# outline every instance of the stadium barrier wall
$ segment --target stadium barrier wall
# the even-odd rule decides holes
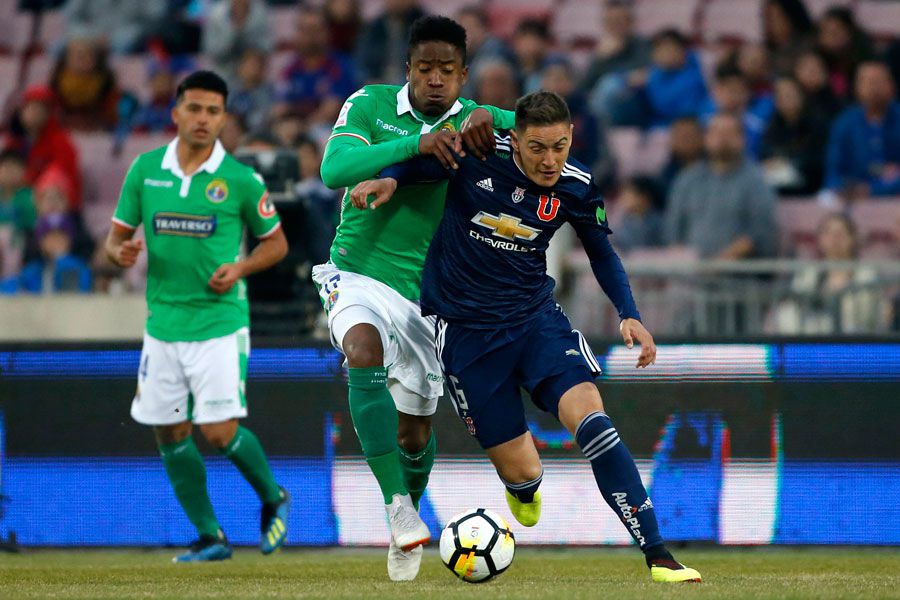
[[[900,416],[900,343],[775,343],[662,344],[653,369],[635,371],[636,353],[621,346],[593,346],[605,372],[598,381],[607,409],[634,455],[654,501],[666,539],[727,544],[900,544],[900,442],[896,425]],[[84,346],[36,345],[0,346],[0,441],[0,491],[5,498],[0,515],[0,535],[14,530],[21,544],[39,546],[139,546],[184,545],[194,534],[175,501],[148,430],[133,423],[128,415],[140,350],[134,344]],[[255,348],[250,358],[248,390],[251,412],[248,422],[268,450],[276,477],[296,498],[288,543],[292,545],[363,545],[388,543],[381,500],[350,426],[341,356],[327,346]],[[560,425],[525,401],[532,430],[545,462],[544,515],[534,529],[516,528],[517,540],[527,544],[629,544],[627,533],[596,492],[589,467]],[[421,512],[435,533],[454,513],[473,506],[491,507],[510,519],[497,476],[445,401],[434,418],[440,453]],[[257,543],[259,505],[250,487],[228,461],[205,448],[211,498],[230,540],[240,545]]]

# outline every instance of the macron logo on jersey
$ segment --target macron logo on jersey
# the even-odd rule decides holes
[[[165,212],[159,212],[154,215],[153,222],[153,227],[155,235],[165,235],[200,238],[207,238],[212,236],[216,229],[216,215],[192,215],[183,213]]]
[[[487,191],[492,192],[494,191],[491,178],[487,178],[477,182],[476,185],[481,188]]]

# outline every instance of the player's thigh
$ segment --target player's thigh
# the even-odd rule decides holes
[[[396,380],[415,395],[411,400],[417,400],[416,405],[406,402],[404,406],[398,405],[398,410],[412,415],[423,416],[433,415],[436,411],[438,402],[443,393],[444,381],[441,365],[436,353],[435,344],[435,320],[431,317],[422,317],[420,306],[398,296],[391,306],[391,321],[398,351],[395,360],[389,369],[389,377]]]
[[[155,426],[169,426],[190,420],[190,388],[177,353],[177,343],[161,341],[145,333],[139,366],[137,387],[131,408],[131,414],[134,420],[141,424]]]
[[[194,400],[192,419],[195,424],[219,423],[247,416],[246,383],[246,376],[250,350],[249,328],[242,328],[231,334],[199,342],[184,342],[180,349],[182,360]]]
[[[556,309],[538,317],[525,342],[533,351],[523,354],[518,370],[522,378],[523,386],[530,394],[535,405],[559,418],[559,403],[564,394],[569,390],[586,382],[596,389],[592,382],[600,372],[600,367],[593,352],[580,332],[572,328],[568,320],[560,309]]]
[[[494,447],[514,439],[528,431],[519,385],[514,371],[515,360],[504,346],[479,354],[480,349],[486,346],[484,337],[488,333],[477,330],[459,328],[440,322],[438,326],[438,350],[446,378],[451,401],[457,414],[482,447],[486,449]]]

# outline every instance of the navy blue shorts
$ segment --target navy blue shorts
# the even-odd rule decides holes
[[[483,448],[489,448],[514,439],[528,430],[521,394],[522,387],[528,392],[537,407],[552,414],[558,419],[558,403],[563,394],[577,384],[594,381],[600,370],[596,358],[581,333],[574,329],[561,309],[556,307],[519,326],[489,330],[465,327],[438,319],[436,327],[437,352],[456,411]]]

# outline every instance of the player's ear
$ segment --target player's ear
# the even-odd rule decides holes
[[[463,65],[461,73],[462,73],[462,77],[461,84],[462,85],[464,86],[467,82],[469,73],[469,66],[467,65]]]
[[[510,137],[511,145],[514,150],[518,151],[518,142],[517,129],[513,128],[509,130],[510,132]]]
[[[411,67],[409,61],[406,64],[406,81],[409,82],[410,80],[410,75]]]

